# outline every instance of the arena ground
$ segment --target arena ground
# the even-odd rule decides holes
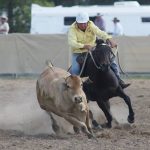
[[[11,79],[1,78],[0,81],[0,150],[65,150],[149,150],[150,142],[150,79],[136,78],[126,79],[126,82],[131,82],[132,84],[125,92],[130,96],[135,114],[135,123],[131,125],[128,124],[126,120],[128,112],[126,106],[122,100],[118,98],[114,98],[110,100],[112,107],[112,112],[114,116],[120,123],[120,125],[113,125],[113,128],[109,129],[104,129],[100,131],[94,131],[95,136],[98,140],[92,139],[88,139],[84,134],[80,134],[76,135],[71,133],[69,134],[65,133],[61,135],[56,135],[52,134],[52,129],[50,123],[49,116],[45,112],[41,110],[36,100],[36,95],[35,88],[36,80],[35,78],[27,79],[22,78],[18,79]],[[91,105],[93,110],[97,110],[95,103]]]

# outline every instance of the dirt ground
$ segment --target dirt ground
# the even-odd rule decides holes
[[[45,114],[45,112],[40,109],[36,99],[35,91],[35,87],[36,79],[17,79],[13,80],[7,79],[0,79],[0,150],[65,150],[149,150],[150,144],[150,79],[129,79],[125,81],[133,83],[125,92],[130,96],[135,114],[135,124],[129,125],[126,120],[128,112],[126,106],[122,100],[118,98],[114,98],[110,100],[112,107],[112,111],[114,116],[120,123],[120,125],[115,125],[110,129],[104,129],[100,131],[94,131],[95,136],[97,140],[93,139],[88,139],[86,135],[82,134],[72,134],[56,135],[52,133],[52,130],[50,125],[49,116]]]

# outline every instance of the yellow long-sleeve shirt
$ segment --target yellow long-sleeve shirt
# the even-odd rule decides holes
[[[88,25],[85,31],[86,32],[81,31],[77,26],[76,22],[73,23],[70,28],[68,34],[68,43],[73,53],[80,53],[88,51],[86,50],[88,49],[83,49],[84,45],[87,44],[93,46],[95,46],[96,37],[98,37],[104,40],[105,42],[108,39],[113,38],[105,32],[100,30],[91,20],[90,22],[89,20]]]

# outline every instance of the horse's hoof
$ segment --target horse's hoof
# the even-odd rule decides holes
[[[128,122],[130,123],[134,123],[134,117],[128,117]]]
[[[102,130],[103,129],[101,125],[96,125],[98,126],[94,126],[93,129],[98,130]]]
[[[113,126],[111,124],[107,123],[101,125],[103,129],[104,128],[111,128]]]
[[[96,122],[98,121],[94,120],[92,121],[93,129],[97,130],[101,130],[102,128],[100,124]]]

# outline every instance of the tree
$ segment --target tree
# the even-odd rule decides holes
[[[6,0],[1,0],[0,2],[1,10],[4,11],[8,14],[10,28],[10,32],[21,33],[28,33],[30,32],[31,16],[31,4],[34,3],[44,6],[54,6],[54,3],[49,0]]]
[[[115,3],[113,2],[120,1],[133,1],[131,0],[53,0],[53,1],[55,4],[56,5],[70,6],[77,5],[112,5]],[[150,5],[150,0],[134,0],[137,1],[142,5]]]
[[[0,0],[0,8],[1,12],[4,11],[6,11],[8,15],[10,28],[10,32],[27,33],[31,32],[30,31],[31,17],[31,4],[34,3],[38,4],[42,6],[46,6],[50,7],[60,5],[66,6],[81,5],[112,5],[116,0],[78,0]],[[144,4],[150,4],[150,0],[138,0],[138,1],[141,5]],[[129,1],[131,0],[127,0],[125,1]]]

